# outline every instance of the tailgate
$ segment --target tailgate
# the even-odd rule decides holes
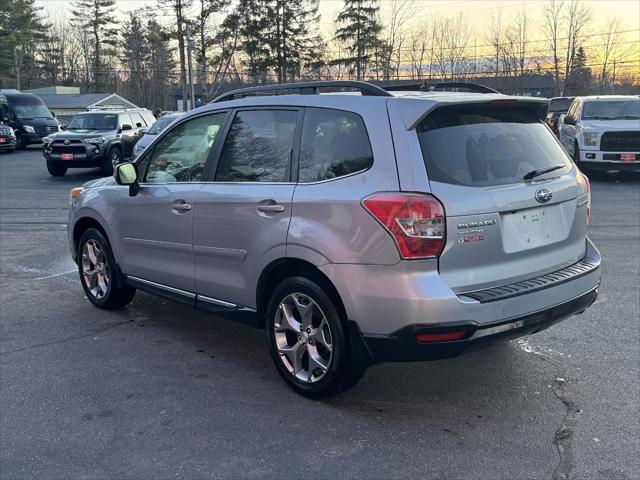
[[[585,180],[568,158],[554,136],[536,115],[516,106],[457,106],[434,110],[416,128],[432,193],[444,206],[447,222],[447,242],[439,260],[440,275],[455,292],[461,293],[523,280],[566,267],[580,260],[585,255],[588,197]]]

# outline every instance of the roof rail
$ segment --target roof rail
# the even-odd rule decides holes
[[[385,89],[369,83],[360,81],[311,81],[309,82],[303,82],[256,86],[238,89],[227,92],[215,98],[209,103],[215,103],[255,95],[276,95],[280,92],[290,90],[295,91],[299,94],[319,94],[320,88],[345,89],[350,89],[359,90],[362,95],[375,96],[392,96]],[[270,94],[266,92],[275,92]]]
[[[452,88],[459,89],[465,89],[472,92],[479,93],[499,93],[499,92],[489,87],[479,84],[467,82],[440,82],[432,84],[424,83],[405,84],[382,87],[388,91],[425,91],[444,90]]]

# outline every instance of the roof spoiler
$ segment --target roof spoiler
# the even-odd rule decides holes
[[[544,121],[548,107],[548,99],[544,98],[530,97],[518,97],[490,94],[485,97],[478,97],[471,99],[462,96],[457,101],[453,96],[444,100],[435,100],[425,96],[424,100],[401,102],[400,111],[407,130],[413,129],[427,116],[437,109],[442,108],[459,106],[462,107],[472,105],[485,105],[488,107],[503,107],[516,106],[532,112],[540,119]]]
[[[456,90],[463,90],[475,93],[499,93],[499,92],[487,86],[475,83],[465,82],[442,82],[431,84],[425,82],[421,83],[404,84],[382,87],[387,91],[432,91],[453,89]]]

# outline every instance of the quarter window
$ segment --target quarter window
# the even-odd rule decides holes
[[[136,112],[131,112],[130,114],[133,124],[133,128],[140,128],[146,126],[145,122],[140,114]]]
[[[307,108],[303,125],[299,166],[299,182],[315,182],[339,177],[367,169],[373,164],[373,156],[367,133],[361,117],[353,113],[336,110],[317,108]]]
[[[254,110],[252,111],[241,111],[236,114],[222,151],[215,179],[222,182],[286,182],[290,180],[290,167],[293,148],[293,141],[298,112],[294,110]]]
[[[154,148],[149,161],[149,167],[146,174],[145,183],[202,182],[205,167],[210,150],[214,144],[226,113],[216,113],[216,114],[199,117],[176,126],[163,137]]]
[[[133,127],[134,126],[130,116],[129,114],[121,114],[119,119],[120,123],[120,127],[121,127],[125,125],[129,125]]]

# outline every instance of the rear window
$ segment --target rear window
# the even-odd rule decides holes
[[[551,112],[567,112],[573,101],[573,98],[556,98],[550,100],[549,109],[547,109]]]
[[[318,108],[307,108],[304,120],[302,135],[299,165],[299,182],[315,182],[343,176],[370,168],[373,162],[373,156],[366,129],[362,120],[359,116],[353,113],[337,110]]]
[[[491,186],[522,182],[526,173],[562,164],[570,168],[570,160],[553,135],[534,113],[515,107],[457,106],[437,109],[418,125],[417,132],[428,176],[431,181],[467,186]],[[556,170],[553,175],[561,174],[564,170]]]

